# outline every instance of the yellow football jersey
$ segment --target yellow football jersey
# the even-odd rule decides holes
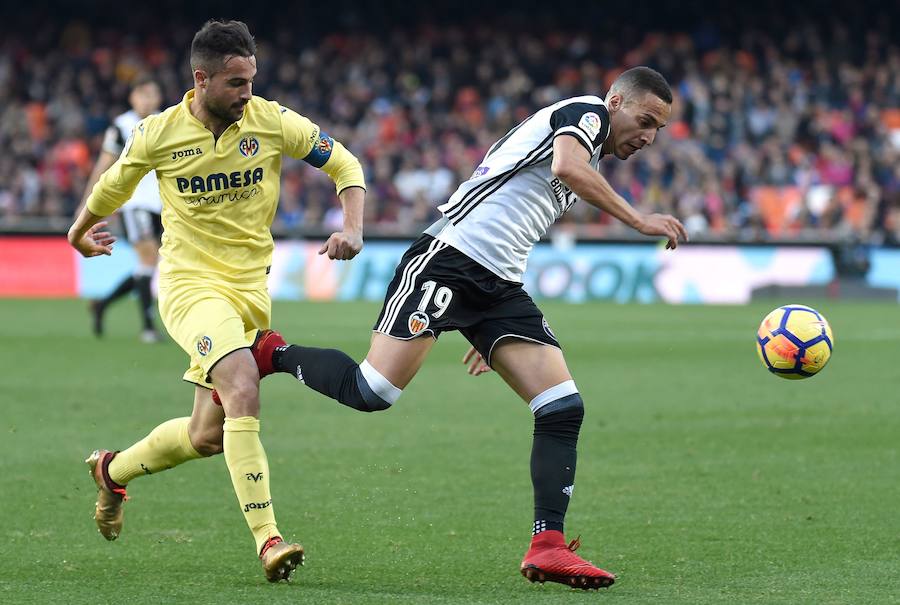
[[[88,199],[87,208],[96,215],[108,216],[128,200],[137,184],[148,171],[155,170],[163,203],[162,216],[163,228],[160,271],[161,279],[174,278],[180,275],[200,276],[253,286],[265,282],[274,247],[270,230],[279,198],[282,154],[303,160],[327,173],[335,181],[337,193],[350,186],[365,187],[362,169],[355,157],[308,119],[274,102],[255,96],[245,105],[243,118],[228,127],[218,139],[189,111],[194,92],[190,90],[180,103],[137,124],[120,157],[101,177]]]

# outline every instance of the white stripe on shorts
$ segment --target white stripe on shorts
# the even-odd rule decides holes
[[[376,331],[389,334],[392,327],[406,299],[413,293],[416,277],[422,272],[429,261],[439,252],[449,245],[436,239],[431,242],[426,251],[411,260],[405,268],[398,289],[385,305],[384,315]]]

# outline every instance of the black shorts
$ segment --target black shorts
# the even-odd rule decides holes
[[[499,340],[510,337],[561,347],[542,314],[520,283],[505,280],[454,248],[426,234],[421,236],[404,254],[387,291],[383,308],[374,327],[375,331],[400,339],[406,340],[429,334],[436,339],[444,331],[459,330],[490,365],[491,351]]]
[[[150,239],[160,240],[163,230],[160,214],[148,210],[136,208],[132,209],[127,207],[122,209],[121,216],[124,233],[126,240],[130,243],[134,243]]]

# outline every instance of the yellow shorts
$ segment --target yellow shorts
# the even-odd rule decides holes
[[[212,388],[209,372],[218,361],[233,351],[251,346],[259,329],[269,329],[271,317],[271,299],[266,286],[245,290],[220,282],[188,278],[160,281],[158,298],[160,314],[168,333],[190,355],[191,365],[183,376],[185,380],[206,388]]]

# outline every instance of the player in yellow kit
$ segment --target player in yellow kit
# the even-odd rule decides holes
[[[118,160],[101,177],[68,234],[69,242],[85,257],[111,253],[115,238],[103,230],[108,216],[129,199],[138,182],[150,169],[156,172],[163,204],[162,219],[164,228],[159,269],[159,308],[169,334],[190,356],[190,366],[183,378],[196,385],[192,415],[164,422],[143,439],[122,452],[98,450],[87,460],[98,489],[95,517],[100,532],[109,540],[117,539],[122,527],[125,487],[133,478],[166,470],[186,461],[223,452],[241,509],[256,541],[256,549],[269,581],[285,580],[303,560],[303,547],[284,542],[275,522],[266,456],[259,438],[259,368],[255,358],[260,351],[270,347],[270,299],[265,282],[274,249],[270,228],[278,203],[282,154],[303,159],[332,177],[344,210],[344,230],[332,235],[319,252],[340,260],[352,259],[362,248],[362,221],[365,187],[361,165],[351,153],[306,118],[276,103],[251,95],[256,70],[255,43],[245,23],[209,21],[195,35],[190,52],[195,88],[186,93],[181,103],[138,123]],[[212,401],[213,385],[220,396],[221,407]]]

